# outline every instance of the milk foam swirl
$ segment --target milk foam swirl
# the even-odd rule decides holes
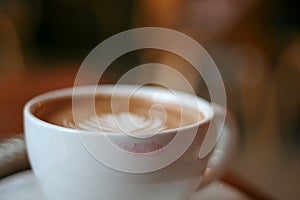
[[[63,124],[64,126],[73,128],[78,128],[83,130],[94,131],[98,131],[116,133],[127,133],[131,134],[148,133],[158,132],[167,128],[165,125],[165,117],[161,114],[151,115],[151,117],[146,117],[134,113],[122,112],[121,113],[113,114],[112,113],[99,115],[100,116],[92,116],[86,120],[77,121],[77,127],[76,127],[74,123],[64,119]]]

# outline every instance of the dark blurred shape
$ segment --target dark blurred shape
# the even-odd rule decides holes
[[[271,8],[270,22],[276,27],[279,28],[275,31],[278,33],[279,32],[283,32],[292,29],[296,29],[294,30],[300,31],[300,18],[299,9],[300,5],[299,1],[295,0],[278,0],[272,1],[274,0],[268,0],[266,4],[266,7],[268,4]]]
[[[92,46],[95,45],[97,40],[100,38],[97,29],[97,24],[90,7],[87,5],[77,5],[65,3],[64,1],[43,1],[42,5],[42,9],[41,24],[38,30],[36,39],[42,55],[48,56],[52,59],[63,59],[61,58],[72,56],[76,59],[76,56],[82,54],[81,57],[85,55],[83,54],[94,47]]]
[[[278,99],[280,124],[281,140],[287,150],[294,150],[293,146],[294,147],[299,147],[300,141],[300,78],[300,33],[293,36],[290,40],[287,46],[283,49],[282,53],[279,58],[278,63],[277,73]]]
[[[102,1],[91,0],[87,1],[82,0],[76,1],[62,0],[42,0],[41,22],[39,28],[36,34],[36,42],[41,54],[44,59],[49,60],[71,59],[75,60],[82,61],[87,54],[97,45],[105,39],[115,34],[130,28],[132,17],[134,1],[122,1],[118,0]]]

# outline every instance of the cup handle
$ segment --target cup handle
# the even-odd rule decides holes
[[[214,148],[212,153],[209,158],[207,166],[204,172],[199,181],[198,186],[196,190],[198,190],[204,187],[210,183],[220,178],[227,168],[234,154],[237,145],[238,131],[236,123],[232,115],[228,112],[224,112],[225,107],[217,106],[216,115],[218,115],[223,108],[222,113],[226,113],[226,118],[223,130],[219,139]]]

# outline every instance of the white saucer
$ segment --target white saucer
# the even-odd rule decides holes
[[[20,173],[16,174],[4,179],[0,180],[0,199],[3,200],[47,200],[41,189],[38,182],[32,172],[33,171],[25,171]],[[190,200],[221,200],[219,199],[226,200],[250,200],[250,198],[245,196],[243,193],[229,185],[218,181],[211,184],[197,193],[193,194]]]

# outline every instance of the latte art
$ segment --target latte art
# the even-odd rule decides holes
[[[90,110],[90,105],[87,96],[82,96],[80,96],[80,103],[77,108],[77,112],[78,116],[74,120],[72,102],[72,97],[64,97],[41,102],[32,108],[33,114],[40,119],[53,124],[69,128],[100,132],[133,134],[137,135],[147,133],[154,134],[164,130],[174,129],[180,127],[189,125],[201,120],[203,117],[202,113],[190,107],[182,107],[178,104],[167,102],[162,102],[147,98],[135,97],[131,98],[128,105],[126,99],[121,96],[114,97],[116,101],[112,109],[112,98],[108,95],[98,95],[95,99],[95,109]]]
[[[94,117],[91,117],[87,119],[77,122],[77,126],[72,122],[64,120],[63,125],[67,127],[78,128],[83,130],[94,131],[99,131],[115,133],[126,133],[130,134],[149,133],[158,132],[167,129],[165,122],[164,116],[158,114],[154,116],[152,114],[151,118],[139,115],[132,113],[124,112],[116,114],[106,114]]]

